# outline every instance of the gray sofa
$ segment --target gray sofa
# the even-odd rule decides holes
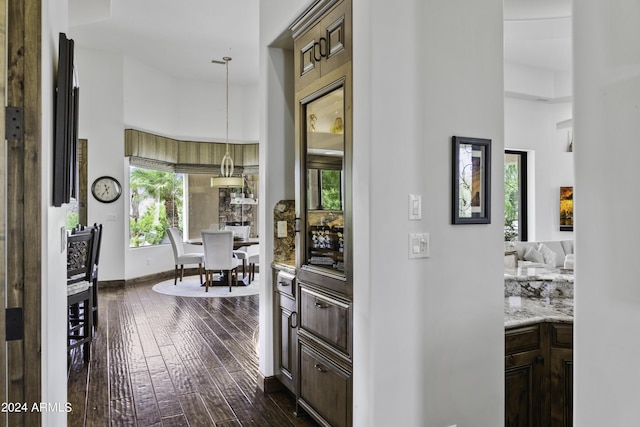
[[[514,249],[517,253],[518,261],[518,266],[527,267],[540,267],[547,266],[557,268],[573,269],[574,265],[574,249],[573,240],[563,240],[561,241],[529,242],[515,242]]]

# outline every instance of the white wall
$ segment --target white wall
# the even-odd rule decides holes
[[[51,206],[52,194],[52,154],[53,140],[55,71],[57,67],[58,39],[58,32],[66,32],[67,24],[67,0],[56,0],[42,3],[42,115],[42,201],[42,265],[41,336],[42,402],[63,404],[67,401],[66,360],[67,351],[66,340],[66,250],[61,250],[61,227],[66,227],[66,207],[56,208]],[[42,425],[66,425],[67,413],[45,412],[42,415]]]
[[[638,53],[640,3],[621,0],[613,0],[605,2],[573,2],[574,30],[574,125],[576,141],[575,155],[576,165],[575,205],[576,213],[575,322],[574,425],[588,427],[637,425],[640,418],[638,395],[640,372],[636,367],[640,352],[640,342],[635,331],[640,323],[640,288],[634,266],[637,261],[636,243],[640,237],[640,223],[634,214],[640,210],[640,200],[635,193],[635,187],[640,180],[640,169],[637,164],[640,153],[640,57]]]
[[[178,97],[178,83],[176,79],[136,59],[126,56],[123,60],[123,87],[119,88],[123,93],[124,99],[124,105],[123,114],[125,127],[134,127],[152,130],[162,135],[172,135],[178,127],[179,110],[177,101]]]
[[[173,269],[173,255],[169,245],[146,248],[129,248],[128,231],[129,202],[128,197],[128,163],[124,159],[124,129],[130,127],[178,139],[213,141],[224,141],[226,133],[225,84],[202,82],[180,81],[159,70],[136,59],[111,53],[77,48],[76,56],[79,64],[81,92],[80,99],[80,137],[89,139],[89,183],[101,175],[111,175],[117,178],[124,187],[123,196],[114,204],[101,204],[89,196],[88,223],[98,222],[104,224],[106,230],[114,231],[105,233],[101,261],[101,280],[129,279]],[[229,137],[231,142],[258,142],[257,86],[229,86]],[[224,66],[219,72],[224,76]]]
[[[550,103],[505,97],[505,149],[528,151],[530,171],[528,200],[529,206],[529,233],[527,238],[531,241],[564,240],[573,238],[573,232],[559,231],[559,187],[574,185],[573,169],[573,153],[567,153],[567,133],[571,129],[557,129],[555,124],[572,117],[571,103]]]
[[[260,258],[262,266],[270,266],[273,260],[273,251],[266,248],[273,248],[274,231],[273,222],[273,209],[280,200],[291,200],[295,198],[294,177],[294,100],[292,43],[290,39],[288,27],[305,6],[299,0],[268,0],[260,2],[260,122],[261,143],[259,157],[260,168],[259,191],[261,197],[259,208],[260,235],[262,239]],[[263,286],[260,292],[260,356],[259,369],[266,376],[274,375],[273,340],[273,289],[272,276],[262,273],[261,278]],[[274,43],[283,33],[290,43]]]
[[[356,378],[368,382],[372,391],[369,402],[356,397],[358,404],[369,405],[370,425],[493,426],[503,425],[504,373],[503,272],[501,263],[503,171],[503,70],[502,1],[410,1],[401,3],[378,0],[370,2],[370,29],[354,47],[355,112],[369,101],[369,117],[358,116],[354,124],[354,151],[369,151],[369,192],[367,205],[357,196],[354,203],[362,210],[369,208],[369,230],[362,230],[357,222],[354,227],[359,236],[370,233],[368,249],[358,242],[356,257],[355,305],[362,290],[369,293],[370,323],[359,327],[371,337],[367,347],[355,349]],[[450,226],[451,138],[454,134],[492,139],[492,189],[493,221],[491,225]],[[430,232],[431,258],[424,260],[408,260],[408,232]],[[408,222],[408,193],[423,194],[423,220]],[[360,370],[358,360],[367,352],[372,355],[367,373]],[[354,16],[358,15],[365,0],[354,1]],[[367,283],[357,276],[364,268],[369,271]],[[392,58],[379,52],[393,52]],[[386,173],[391,167],[393,179]]]
[[[447,426],[452,424],[497,426],[503,424],[504,374],[503,357],[504,347],[501,209],[494,209],[493,225],[450,226],[450,156],[452,135],[478,136],[493,139],[492,205],[502,206],[503,120],[502,1],[473,2],[419,1],[398,2],[353,0],[354,53],[354,239],[354,426]],[[284,29],[298,14],[292,1],[290,13],[277,7],[282,1],[261,1],[261,27]],[[264,112],[265,145],[266,167],[282,165],[278,158],[282,121],[275,122],[276,130],[271,129],[272,112]],[[431,232],[431,259],[408,261],[408,232]],[[408,193],[423,194],[423,221],[409,222],[407,218]],[[277,70],[264,55],[262,73],[268,89],[278,93]],[[282,186],[270,185],[261,194],[281,196]],[[268,96],[268,106],[285,110],[289,105],[282,99],[277,103]],[[274,175],[281,181],[283,173]]]
[[[124,142],[123,117],[124,113],[123,84],[123,62],[121,56],[113,53],[81,49],[76,50],[80,87],[79,137],[88,139],[88,178],[89,186],[97,178],[104,175],[114,176],[123,186],[128,179],[128,175],[123,168]],[[97,201],[89,194],[87,203],[88,223],[103,223],[104,230],[101,245],[100,268],[100,280],[116,280],[123,279],[125,274],[124,261],[125,229],[128,225],[128,197],[125,192],[115,203],[105,204]]]

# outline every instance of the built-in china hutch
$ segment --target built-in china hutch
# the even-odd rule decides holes
[[[351,197],[352,129],[351,0],[319,0],[309,7],[291,26],[294,42],[295,114],[296,139],[295,262],[292,268],[275,268],[275,344],[276,377],[296,396],[296,411],[309,414],[322,425],[340,427],[352,425],[352,374],[353,370],[352,321],[353,290],[352,283],[352,204]]]

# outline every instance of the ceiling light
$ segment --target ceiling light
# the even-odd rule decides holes
[[[221,171],[220,176],[211,178],[211,187],[234,188],[242,188],[244,185],[244,180],[242,176],[234,176],[234,163],[229,152],[229,97],[229,75],[228,68],[231,57],[223,57],[223,62],[216,60],[211,61],[214,63],[225,64],[226,70],[226,151],[220,166]]]

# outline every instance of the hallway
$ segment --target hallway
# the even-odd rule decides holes
[[[69,426],[301,426],[316,426],[309,417],[294,418],[293,413],[295,406],[293,397],[284,392],[265,394],[255,385],[258,372],[258,296],[223,298],[185,298],[161,295],[151,290],[154,283],[146,283],[121,288],[100,288],[99,323],[93,343],[90,364],[83,364],[81,352],[74,353],[70,366],[68,399],[73,408],[68,419]]]

